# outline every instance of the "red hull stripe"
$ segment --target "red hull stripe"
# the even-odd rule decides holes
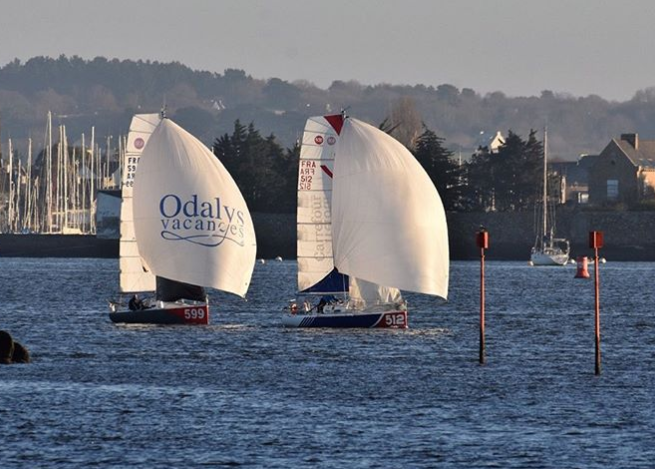
[[[209,318],[208,305],[202,305],[198,306],[187,306],[179,308],[173,308],[166,310],[171,314],[179,318],[179,320],[185,324],[208,324]]]
[[[344,119],[342,115],[338,114],[339,115],[334,115],[324,116],[324,117],[327,121],[334,129],[339,136],[343,125]]]
[[[330,170],[326,165],[322,165],[320,166],[323,171],[324,172],[331,178],[333,178],[333,174]]]

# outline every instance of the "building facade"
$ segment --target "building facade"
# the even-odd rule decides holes
[[[622,134],[620,139],[613,139],[598,156],[589,170],[589,202],[596,205],[623,203],[628,205],[641,202],[655,197],[655,140],[640,140],[637,133]]]

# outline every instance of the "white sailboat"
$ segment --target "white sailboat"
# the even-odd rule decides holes
[[[197,139],[166,117],[160,120],[155,114],[134,117],[128,140],[123,181],[123,205],[121,211],[121,291],[133,293],[156,290],[156,297],[146,304],[131,301],[128,309],[118,303],[111,303],[110,317],[113,322],[207,324],[209,320],[209,309],[204,287],[211,287],[243,296],[247,291],[255,264],[256,246],[254,227],[244,199],[234,181],[219,160]],[[133,179],[134,187],[129,184]]]
[[[299,168],[297,221],[298,235],[298,298],[289,305],[290,311],[283,315],[283,325],[291,327],[385,327],[406,328],[408,324],[407,306],[399,290],[404,290],[434,295],[445,300],[447,296],[449,273],[448,235],[445,212],[437,190],[421,166],[404,146],[387,134],[361,121],[340,114],[308,118],[303,137]]]
[[[540,229],[537,234],[536,240],[531,252],[530,265],[537,266],[560,266],[565,265],[569,262],[570,244],[567,239],[554,237],[555,227],[554,219],[555,213],[551,213],[551,220],[549,220],[548,203],[548,183],[547,160],[548,156],[547,137],[547,131],[545,128],[544,133],[543,183],[542,195],[541,220]]]

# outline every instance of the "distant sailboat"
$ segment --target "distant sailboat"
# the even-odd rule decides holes
[[[128,139],[128,150],[123,183],[123,204],[121,210],[121,292],[133,293],[156,290],[156,299],[146,304],[132,300],[128,308],[118,303],[112,303],[110,317],[113,322],[136,323],[157,323],[208,324],[209,310],[204,287],[211,287],[243,296],[247,291],[255,264],[256,246],[254,228],[247,206],[236,184],[218,159],[197,139],[169,119],[150,114],[134,117]],[[129,183],[134,175],[134,189]]]
[[[554,237],[555,227],[555,211],[551,215],[552,220],[549,220],[548,205],[548,180],[547,161],[548,157],[547,132],[545,128],[544,133],[543,174],[543,185],[541,201],[541,223],[537,235],[534,246],[531,251],[530,264],[534,266],[558,266],[565,265],[569,262],[570,244],[567,239]]]
[[[283,325],[290,327],[383,327],[407,328],[408,324],[407,306],[399,289],[433,295],[447,299],[449,268],[448,236],[445,212],[437,190],[421,166],[404,146],[387,134],[368,124],[342,115],[311,117],[306,124],[300,156],[298,194],[298,298],[292,302],[283,317]],[[311,299],[319,300],[317,305],[311,305]]]

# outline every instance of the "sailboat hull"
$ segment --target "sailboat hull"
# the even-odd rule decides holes
[[[408,327],[408,315],[407,311],[389,311],[385,312],[365,313],[316,314],[284,314],[282,322],[285,327],[320,328],[389,328],[404,329]]]
[[[533,266],[561,266],[565,265],[569,262],[569,258],[568,254],[564,253],[552,253],[536,252],[531,254],[531,261],[530,261]]]
[[[177,305],[173,306],[160,308],[154,308],[132,311],[131,310],[110,312],[109,316],[112,322],[117,323],[146,324],[177,324],[200,325],[205,325],[209,324],[209,310],[208,305],[186,305],[182,306]]]

